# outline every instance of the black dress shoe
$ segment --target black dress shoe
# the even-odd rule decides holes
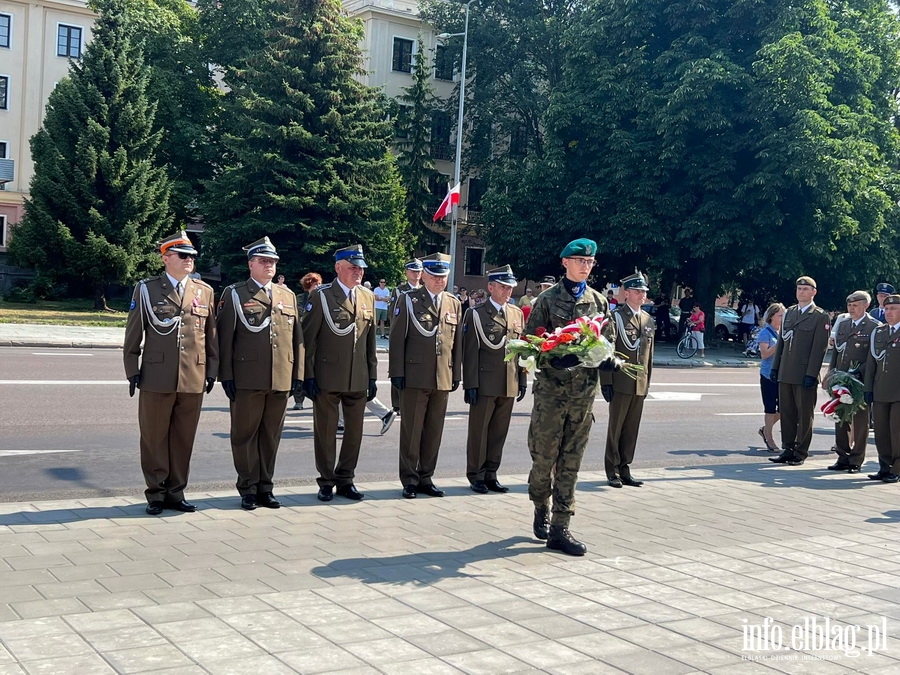
[[[471,490],[479,494],[487,494],[489,490],[484,481],[473,481],[470,485]]]
[[[828,470],[835,471],[844,471],[849,469],[851,465],[840,462],[836,463],[827,467]]]
[[[880,480],[889,472],[879,471],[878,473],[872,474],[867,475],[867,478],[871,480]]]
[[[163,501],[153,501],[149,502],[146,508],[146,513],[150,515],[160,515],[163,511]]]
[[[416,489],[417,494],[422,494],[433,497],[444,497],[445,493],[432,484],[424,485],[420,484]]]
[[[535,537],[540,540],[547,540],[549,535],[550,521],[550,514],[548,508],[535,507],[533,525],[533,532]]]
[[[768,460],[774,463],[788,463],[794,456],[792,451],[785,451],[777,457],[769,457]]]
[[[614,477],[608,479],[608,486],[615,488],[622,488],[623,484],[622,480],[618,477],[614,476]]]
[[[551,525],[549,531],[549,536],[546,543],[547,548],[553,550],[557,550],[568,555],[577,556],[583,556],[587,551],[587,546],[576,540],[571,534],[567,528],[556,525]]]
[[[900,476],[891,472],[886,474],[881,478],[882,482],[889,483],[895,483],[900,481]]]
[[[333,500],[333,486],[321,486],[318,492],[317,497],[320,501],[327,502]]]
[[[402,494],[403,498],[410,499],[415,499],[417,495],[416,487],[412,485],[406,485],[403,489]]]
[[[242,496],[241,503],[241,508],[249,511],[257,509],[257,499],[256,495],[248,494]]]
[[[164,508],[176,511],[189,513],[194,512],[197,510],[195,505],[191,504],[184,500],[179,501],[168,501],[164,502]]]
[[[266,492],[258,494],[257,501],[260,506],[272,509],[277,509],[281,507],[281,503],[275,498],[272,492]]]
[[[798,466],[804,464],[805,459],[799,457],[794,455],[785,462],[789,466]]]
[[[849,465],[847,468],[847,472],[851,474],[855,474],[860,472],[860,467],[856,465]]]
[[[336,492],[338,495],[354,501],[362,500],[364,498],[364,494],[358,491],[353,483],[346,485],[337,487]]]
[[[625,471],[627,472],[622,472],[621,479],[623,485],[635,487],[640,487],[643,485],[643,481],[635,479],[631,476],[630,471]]]
[[[501,493],[507,493],[510,489],[500,484],[496,478],[493,479],[487,480],[484,483],[488,490],[492,492]]]

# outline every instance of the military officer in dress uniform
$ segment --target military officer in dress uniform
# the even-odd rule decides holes
[[[392,328],[395,315],[395,310],[398,302],[403,293],[417,289],[421,286],[421,280],[423,272],[422,260],[414,257],[405,264],[405,274],[406,280],[393,289],[388,310],[391,323]],[[392,409],[395,414],[400,412],[400,398],[399,391],[391,384],[391,397]]]
[[[514,399],[521,402],[527,390],[526,371],[518,366],[518,357],[505,362],[507,341],[513,339],[518,339],[524,330],[524,317],[521,309],[509,302],[512,292],[518,283],[509,265],[488,272],[489,299],[479,307],[470,309],[465,313],[463,331],[463,382],[465,402],[470,405],[468,423],[467,454],[467,475],[472,490],[481,494],[492,492],[504,493],[509,490],[498,481],[497,474],[511,419]]]
[[[877,307],[869,312],[872,317],[882,323],[885,321],[884,302],[888,296],[894,294],[894,287],[889,283],[883,282],[877,284],[875,289],[876,293]]]
[[[646,278],[639,271],[620,281],[626,301],[612,313],[616,331],[615,351],[625,355],[625,362],[643,366],[633,377],[621,372],[601,372],[601,394],[609,404],[609,413],[605,460],[605,467],[609,486],[620,489],[624,485],[640,487],[644,481],[637,480],[630,474],[630,465],[633,461],[644,402],[648,392],[654,349],[655,322],[649,314],[640,308],[646,301],[649,288]]]
[[[847,372],[856,371],[859,381],[865,381],[871,334],[881,323],[865,312],[871,301],[871,296],[865,291],[855,291],[846,298],[848,313],[838,320],[833,332],[834,338],[834,347],[829,367],[823,382],[823,388],[829,392],[829,375],[836,370]],[[835,425],[837,462],[829,466],[829,470],[858,473],[865,459],[869,425],[869,409],[863,408],[854,415],[851,424],[839,422]]]
[[[141,464],[146,484],[147,514],[158,515],[165,508],[191,513],[197,509],[183,498],[188,479],[190,460],[204,392],[209,393],[214,385],[219,365],[213,289],[204,282],[190,277],[198,253],[185,232],[181,232],[164,239],[159,246],[165,268],[163,275],[142,281],[136,285],[127,322],[124,343],[124,364],[131,395],[139,388],[139,415]]]
[[[372,291],[361,285],[366,265],[362,246],[357,244],[337,250],[335,254],[335,282],[320,287],[310,295],[302,321],[306,351],[305,391],[314,404],[314,445],[319,488],[318,500],[331,502],[335,489],[337,494],[352,500],[361,500],[364,496],[353,483],[361,443],[366,402],[375,398],[377,373],[376,342],[373,324],[375,317],[375,298]],[[336,464],[336,436],[338,428],[339,406],[343,407],[344,429],[339,460]]]
[[[779,383],[779,398],[783,451],[780,456],[768,458],[773,462],[795,466],[803,464],[808,455],[811,442],[814,413],[820,371],[828,345],[830,322],[828,313],[815,305],[813,299],[817,291],[815,282],[810,276],[800,276],[796,282],[796,295],[798,303],[788,308],[785,313],[774,356],[771,379]]]
[[[401,421],[400,442],[400,479],[403,485],[403,498],[413,499],[419,493],[440,498],[445,494],[432,483],[442,436],[449,392],[457,390],[461,379],[462,356],[461,303],[452,294],[445,291],[451,263],[450,257],[439,252],[423,259],[423,285],[400,296],[394,309],[390,335],[389,375],[392,383],[400,392]]]
[[[250,279],[225,288],[220,298],[218,317],[219,344],[222,361],[219,378],[231,405],[231,446],[237,477],[236,487],[241,497],[241,508],[253,511],[258,505],[278,509],[281,503],[273,496],[273,479],[276,457],[281,438],[289,393],[301,385],[304,369],[304,349],[296,296],[290,289],[272,283],[280,256],[267,236],[243,248],[247,253]]]
[[[537,538],[547,540],[547,547],[571,555],[584,555],[588,548],[572,536],[568,528],[574,509],[577,477],[593,421],[592,410],[599,380],[599,368],[578,367],[580,362],[576,355],[569,354],[562,357],[556,357],[536,374],[533,390],[534,405],[528,432],[528,445],[533,463],[529,476],[529,497],[535,505],[533,531]],[[587,286],[598,249],[594,240],[584,238],[574,240],[565,246],[560,255],[566,272],[564,277],[539,295],[533,304],[526,326],[526,334],[536,334],[539,327],[549,332],[564,327],[579,317],[608,317],[608,303],[603,294]],[[613,324],[607,324],[606,338],[611,341],[615,340]],[[601,365],[603,369],[616,367],[615,359]],[[550,513],[552,495],[552,520]]]
[[[900,478],[900,346],[900,295],[893,294],[884,299],[885,323],[875,328],[871,335],[865,374],[865,400],[873,408],[875,441],[879,459],[879,471],[867,478],[895,484]]]

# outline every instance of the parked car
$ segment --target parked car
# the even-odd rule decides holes
[[[736,310],[728,307],[723,307],[717,306],[715,309],[715,329],[716,337],[722,340],[736,339],[738,332],[738,325],[740,321],[740,317]],[[670,320],[674,326],[674,330],[677,331],[679,321],[681,312],[679,308],[673,307],[670,312]]]

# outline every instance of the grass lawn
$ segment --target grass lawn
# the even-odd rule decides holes
[[[125,327],[129,301],[110,301],[109,306],[118,311],[110,312],[101,312],[93,309],[93,300],[85,299],[80,300],[42,301],[34,303],[13,303],[0,301],[0,323],[35,324],[49,324],[81,326]]]

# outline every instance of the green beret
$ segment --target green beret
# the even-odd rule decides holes
[[[561,258],[576,256],[581,256],[594,257],[598,251],[597,242],[586,238],[581,238],[569,242],[562,251],[560,255]]]

